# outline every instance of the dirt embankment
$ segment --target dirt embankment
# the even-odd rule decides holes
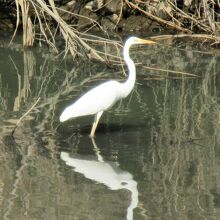
[[[216,34],[218,34],[220,27],[220,5],[218,0],[210,1],[204,0],[200,1],[186,0],[155,0],[151,1],[145,0],[142,1],[138,0],[127,1],[129,0],[44,0],[18,1],[11,0],[7,1],[1,1],[0,6],[0,15],[1,21],[0,26],[1,30],[12,30],[15,28],[18,14],[16,9],[20,8],[21,12],[20,16],[30,16],[32,21],[36,26],[40,23],[33,21],[38,20],[37,16],[42,16],[44,9],[41,5],[46,4],[50,9],[52,4],[54,4],[60,17],[70,25],[74,25],[75,29],[83,31],[88,30],[101,30],[108,31],[110,35],[113,32],[125,32],[125,33],[142,31],[141,32],[152,30],[157,32],[171,30],[179,31],[188,33],[201,32]],[[51,20],[52,23],[53,18],[48,18],[52,15],[48,14],[44,19],[46,21]],[[36,13],[37,10],[39,14]]]

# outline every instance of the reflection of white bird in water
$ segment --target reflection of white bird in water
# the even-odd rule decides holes
[[[127,209],[127,220],[133,220],[133,209],[137,207],[138,201],[138,197],[137,182],[133,178],[132,174],[119,168],[118,163],[104,161],[102,157],[99,152],[99,150],[92,138],[93,143],[98,159],[98,160],[87,159],[83,159],[79,157],[70,157],[69,153],[61,152],[61,159],[66,162],[66,164],[74,168],[74,171],[83,174],[87,178],[106,185],[109,189],[113,190],[128,189],[131,193],[131,201],[129,206]]]
[[[123,84],[113,80],[108,81],[92,89],[79,98],[76,102],[69,106],[65,108],[60,117],[61,122],[65,121],[71,118],[74,118],[82,116],[91,115],[95,114],[95,119],[91,131],[90,136],[94,138],[95,131],[100,118],[104,111],[108,109],[113,105],[119,100],[128,96],[132,90],[134,86],[136,78],[136,69],[134,63],[129,56],[129,50],[130,46],[137,44],[152,44],[156,42],[148,40],[141,39],[136,37],[130,37],[125,44],[123,53],[125,62],[127,63],[129,71],[129,75],[127,80]]]

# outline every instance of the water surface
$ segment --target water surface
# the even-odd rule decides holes
[[[103,115],[94,140],[90,139],[88,135],[94,118],[90,116],[71,120],[61,124],[58,119],[62,110],[90,88],[111,78],[123,80],[124,76],[121,67],[111,68],[96,62],[85,60],[57,57],[49,51],[39,49],[23,50],[19,44],[15,44],[13,48],[0,47],[0,119],[0,172],[0,219],[28,219],[89,219],[93,220],[150,219],[220,219],[220,117],[220,58],[215,52],[204,53],[187,44],[181,48],[159,46],[145,46],[132,51],[131,55],[137,63],[137,83],[131,95]],[[198,75],[198,77],[155,70],[150,70],[146,67],[174,70]],[[18,121],[35,103],[37,105],[25,117]]]

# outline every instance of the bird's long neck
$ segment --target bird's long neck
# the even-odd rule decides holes
[[[136,78],[136,70],[134,62],[131,59],[129,55],[129,49],[131,45],[130,43],[126,43],[124,47],[123,56],[124,54],[124,59],[128,67],[128,71],[129,71],[127,80],[123,83],[122,84],[122,89],[121,94],[122,98],[124,98],[128,96],[132,90],[134,86]]]

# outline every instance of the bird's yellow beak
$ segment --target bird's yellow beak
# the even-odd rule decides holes
[[[142,39],[138,38],[136,42],[138,44],[155,44],[156,42],[149,40]]]

